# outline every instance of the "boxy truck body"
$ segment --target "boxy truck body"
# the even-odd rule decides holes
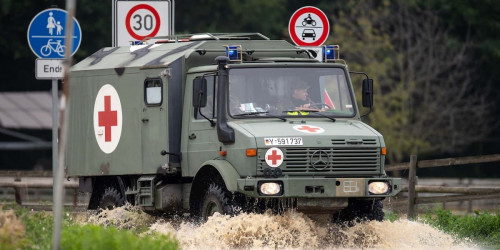
[[[387,177],[383,169],[385,156],[382,152],[385,147],[382,135],[361,121],[347,67],[340,62],[322,63],[309,58],[308,53],[284,41],[269,40],[251,36],[210,37],[210,39],[108,48],[104,48],[72,67],[71,78],[69,134],[66,156],[67,177],[79,177],[81,191],[92,192],[89,208],[120,206],[127,201],[149,210],[170,211],[187,211],[205,218],[215,212],[236,213],[236,208],[248,210],[247,204],[264,207],[277,202],[307,212],[332,213],[336,211],[359,210],[363,207],[399,192],[401,179]],[[287,91],[285,82],[297,78],[307,79],[308,71],[326,75],[311,77],[320,83],[308,91],[322,91],[309,97],[320,98],[323,106],[327,100],[323,92],[344,92],[346,97],[328,98],[330,112],[321,106],[314,111],[279,110],[275,115],[271,114]],[[219,56],[224,56],[228,43],[241,45],[241,57],[238,62],[214,61]],[[374,182],[386,183],[387,191],[375,195],[371,190]],[[236,112],[232,110],[233,94],[237,92],[244,93]],[[197,79],[202,86],[208,86],[200,96],[193,88]],[[193,106],[203,97],[213,105]],[[329,81],[337,82],[337,87],[328,87]]]

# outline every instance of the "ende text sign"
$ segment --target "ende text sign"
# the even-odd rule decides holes
[[[64,71],[63,60],[53,59],[36,59],[36,65],[35,69],[36,73],[36,79],[62,79],[64,76]]]

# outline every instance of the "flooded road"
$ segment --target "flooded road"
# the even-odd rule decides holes
[[[344,227],[327,222],[328,218],[323,219],[319,218],[312,219],[300,213],[291,211],[282,215],[264,214],[243,214],[233,217],[216,214],[203,224],[195,223],[185,218],[165,219],[148,215],[135,208],[125,207],[90,216],[86,219],[86,223],[113,225],[119,228],[128,229],[137,227],[148,228],[145,234],[152,233],[169,234],[178,240],[183,249],[276,249],[357,249],[361,248],[382,249],[476,249],[480,248],[465,239],[456,239],[452,236],[423,223],[405,220],[359,223],[351,227]]]

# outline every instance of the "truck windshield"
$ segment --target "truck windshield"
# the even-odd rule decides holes
[[[351,92],[346,80],[345,71],[340,68],[245,68],[243,69],[231,69],[229,73],[229,109],[230,115],[240,118],[253,118],[257,116],[300,116],[309,115],[313,117],[323,117],[314,113],[320,112],[330,117],[354,117],[354,107]]]

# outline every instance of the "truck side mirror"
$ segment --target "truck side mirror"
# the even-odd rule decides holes
[[[373,105],[373,79],[372,79],[366,78],[368,79],[364,79],[362,85],[362,103],[363,107],[370,107],[370,109]]]
[[[196,77],[193,81],[193,96],[192,101],[195,108],[205,107],[207,103],[207,80],[203,77]]]

